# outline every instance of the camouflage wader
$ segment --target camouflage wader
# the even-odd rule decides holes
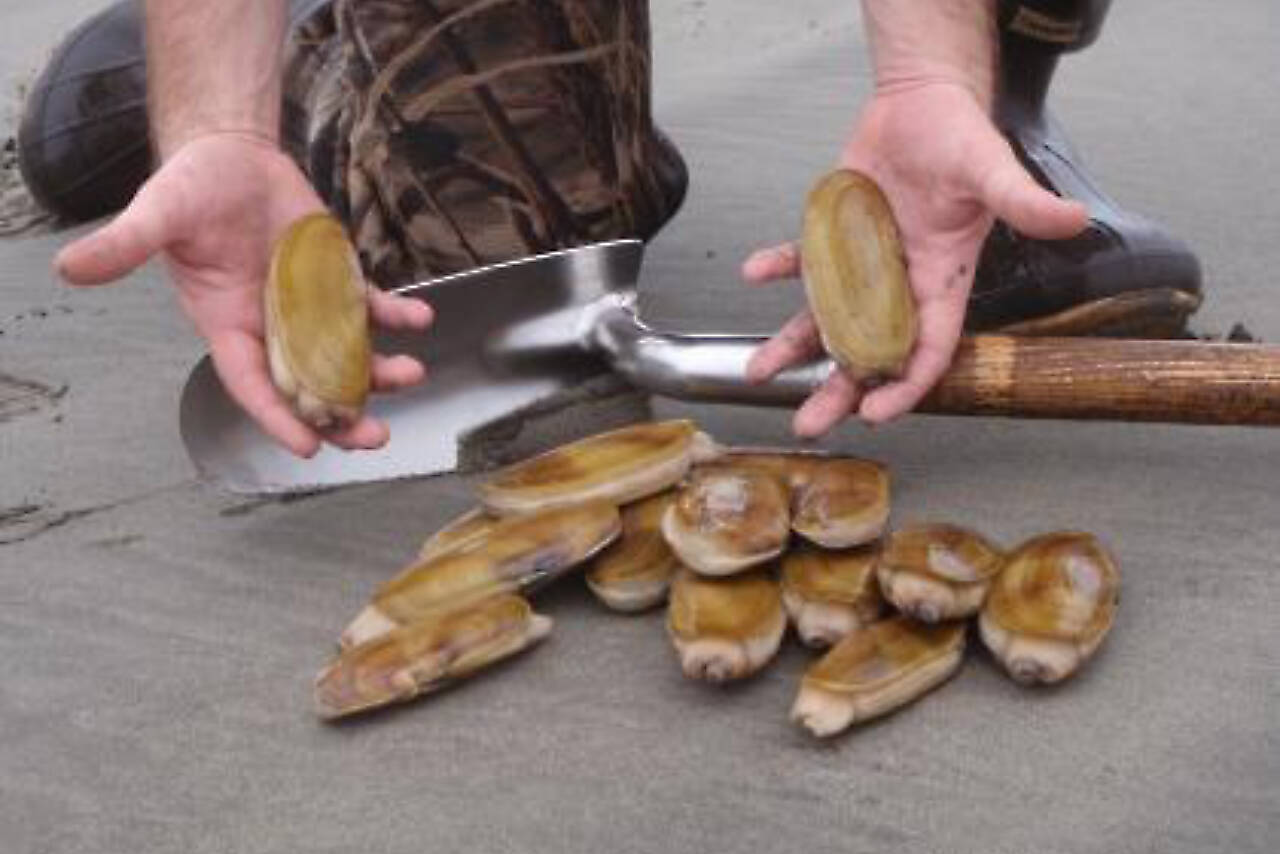
[[[647,0],[336,0],[297,30],[286,55],[284,141],[332,209],[347,221],[371,277],[383,287],[550,249],[623,236],[649,237],[677,211],[688,180],[678,152],[655,130],[650,113],[650,57]]]

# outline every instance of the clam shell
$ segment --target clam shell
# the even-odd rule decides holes
[[[342,652],[316,679],[314,694],[316,712],[323,718],[332,719],[415,698],[527,648],[548,635],[553,623],[548,617],[534,613],[528,602],[515,595],[501,595],[415,622]]]
[[[276,244],[264,293],[265,334],[269,368],[274,384],[301,420],[321,430],[352,423],[359,418],[370,389],[372,360],[366,287],[356,254],[340,222],[326,214],[312,214],[294,222]]]
[[[451,551],[468,548],[489,536],[498,519],[485,513],[484,508],[474,508],[453,520],[427,538],[421,547],[418,555],[419,561],[428,560]]]
[[[594,556],[620,534],[621,524],[617,508],[603,501],[501,520],[480,543],[413,564],[380,587],[369,604],[344,631],[340,642],[345,646],[354,646],[439,611],[500,593],[528,591],[545,584]]]
[[[782,559],[781,586],[783,601],[802,641],[810,647],[829,647],[856,629],[877,620],[884,606],[875,574],[877,550],[873,547],[842,551],[829,551],[803,545],[790,550]]]
[[[791,714],[792,719],[820,738],[837,734],[853,724],[885,714],[921,696],[942,683],[957,670],[963,658],[966,626],[961,622],[927,626],[902,617],[896,617],[858,629],[844,638],[806,672]]]
[[[1010,557],[993,584],[979,620],[980,632],[986,645],[1014,679],[1025,684],[1057,682],[1072,674],[1095,652],[1112,625],[1119,594],[1120,574],[1112,557],[1093,535],[1081,532],[1056,532],[1037,537],[1021,545]]]
[[[924,524],[905,527],[894,532],[887,538],[878,563],[877,572],[881,589],[886,599],[900,610],[918,620],[930,623],[973,616],[980,610],[992,581],[1003,566],[1004,553],[979,534],[959,526],[947,524]]]
[[[778,477],[753,467],[718,465],[695,470],[681,487],[662,520],[662,533],[673,550],[686,566],[702,574],[719,576],[736,573],[774,558],[786,547],[790,534],[790,499],[785,485]]]
[[[916,339],[916,312],[896,223],[887,200],[871,177],[851,170],[838,170],[823,177],[810,192],[806,202],[802,239],[802,272],[809,304],[825,347],[837,363],[855,380],[900,376]]]
[[[689,420],[638,424],[579,440],[501,470],[480,487],[481,501],[489,511],[501,515],[523,513],[575,504],[590,500],[605,500],[621,505],[669,488],[679,481],[697,459],[716,454],[714,443]]]
[[[879,463],[855,458],[834,458],[808,463],[794,479],[792,503],[792,529],[813,543],[832,549],[846,548],[871,542],[881,536],[887,524],[890,511],[890,479],[887,469]]]
[[[743,678],[760,670],[776,655],[786,628],[786,619],[777,582],[760,570],[725,578],[711,579],[683,569],[676,574],[671,587],[667,624],[668,633],[677,649],[685,676],[717,683]]]
[[[665,601],[672,577],[681,564],[661,534],[661,518],[674,499],[675,493],[671,490],[622,507],[622,535],[596,558],[586,574],[587,585],[605,605],[615,610],[629,612],[645,610]]]

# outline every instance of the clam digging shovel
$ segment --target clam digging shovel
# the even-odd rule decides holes
[[[684,400],[768,406],[797,406],[831,371],[825,359],[786,371],[768,383],[750,386],[744,379],[745,363],[762,338],[738,335],[673,335],[649,328],[634,309],[643,243],[624,239],[485,267],[398,290],[432,304],[438,320],[426,334],[383,334],[375,344],[380,352],[413,354],[429,366],[430,380],[417,389],[371,400],[370,413],[388,423],[392,439],[379,451],[343,452],[327,447],[311,460],[298,460],[259,431],[226,395],[207,357],[194,368],[181,397],[180,427],[188,453],[201,475],[232,491],[257,494],[282,493],[452,471],[459,467],[459,445],[485,426],[563,394],[592,379],[613,372],[643,391]],[[1090,338],[1040,338],[980,335],[963,339],[951,370],[918,411],[935,414],[1233,425],[1280,425],[1280,346]]]

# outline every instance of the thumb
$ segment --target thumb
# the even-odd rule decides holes
[[[114,281],[134,270],[167,245],[173,238],[171,233],[173,218],[165,215],[163,197],[148,184],[141,189],[127,208],[108,224],[63,248],[55,257],[54,264],[57,273],[67,282],[77,285],[98,285]]]
[[[987,169],[981,183],[979,195],[986,206],[996,217],[1005,221],[1016,231],[1036,239],[1063,239],[1075,236],[1084,229],[1088,221],[1087,208],[1078,201],[1064,199],[1041,187],[1018,161],[1006,144],[1002,153]]]

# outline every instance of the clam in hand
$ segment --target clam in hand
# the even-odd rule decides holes
[[[314,692],[316,711],[322,718],[331,719],[413,699],[528,648],[546,636],[553,626],[550,618],[535,613],[526,601],[515,595],[500,595],[412,623],[346,650],[317,677]]]
[[[326,214],[312,214],[294,222],[276,244],[264,296],[265,340],[271,377],[278,391],[302,421],[320,430],[341,428],[358,421],[370,390],[372,357],[365,281],[355,252],[340,222]]]
[[[1119,571],[1111,556],[1094,536],[1079,532],[1058,532],[1037,537],[1021,545],[1010,557],[993,584],[978,623],[984,643],[1013,679],[1024,684],[1055,683],[1071,675],[1094,654],[1112,625],[1119,594]]]
[[[586,582],[594,594],[610,609],[625,612],[637,612],[665,602],[672,577],[679,568],[680,563],[661,533],[661,518],[675,498],[671,490],[622,507],[622,534],[617,540],[600,553],[586,573]]]
[[[714,576],[730,575],[768,561],[783,552],[790,538],[790,498],[785,485],[778,477],[756,468],[718,464],[695,469],[679,490],[676,499],[663,516],[662,532],[672,549],[685,565],[698,573]]]
[[[822,550],[806,544],[791,549],[782,559],[781,590],[784,604],[802,641],[810,647],[823,648],[831,646],[853,631],[878,619],[883,609],[883,602],[875,572],[877,549],[870,547],[838,551]]]
[[[527,592],[549,582],[594,556],[617,537],[622,527],[616,506],[603,502],[592,503],[506,519],[493,526],[481,542],[423,561],[417,561],[380,587],[369,604],[342,633],[342,646],[355,646],[443,610],[500,593]]]
[[[763,571],[756,570],[726,578],[707,578],[682,568],[673,581],[670,594],[667,629],[680,657],[683,671],[687,677],[718,683],[740,679],[759,671],[777,654],[787,623],[777,583]]]
[[[479,488],[482,502],[491,513],[509,515],[566,506],[593,500],[607,500],[619,506],[665,490],[681,480],[694,462],[712,457],[718,452],[713,441],[687,419],[653,423],[643,423],[585,438],[502,469]]]
[[[808,195],[804,216],[801,256],[803,277],[809,304],[827,352],[852,379],[860,382],[900,376],[915,345],[917,319],[914,301],[909,285],[904,254],[890,205],[874,181],[864,174],[850,170],[837,170],[823,177]]]
[[[899,616],[855,630],[844,638],[806,672],[790,717],[820,738],[835,735],[852,725],[893,711],[935,688],[956,672],[963,659],[965,640],[965,623],[958,622],[927,626]]]
[[[972,616],[980,611],[992,581],[1003,565],[1004,554],[979,534],[958,526],[946,524],[926,524],[906,527],[891,533],[882,549],[877,568],[880,587],[885,598],[902,612],[922,622],[933,623]]]

